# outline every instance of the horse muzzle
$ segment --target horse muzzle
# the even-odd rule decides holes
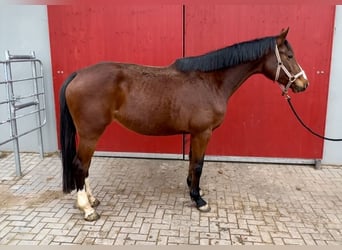
[[[305,91],[308,87],[309,86],[309,82],[306,78],[301,76],[302,77],[297,78],[294,82],[293,81],[290,87],[294,93],[297,93]]]

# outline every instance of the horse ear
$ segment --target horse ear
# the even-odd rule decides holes
[[[279,35],[278,34],[276,41],[277,39],[277,44],[278,46],[282,44],[284,42],[289,31],[289,27],[286,29],[282,29],[282,30]]]

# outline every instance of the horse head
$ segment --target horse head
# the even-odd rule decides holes
[[[309,86],[309,82],[304,71],[301,67],[297,61],[295,57],[294,52],[290,44],[286,39],[289,29],[289,28],[282,30],[280,34],[276,38],[276,43],[274,51],[268,55],[267,59],[264,65],[264,71],[265,75],[276,82],[278,82],[283,92],[283,94],[287,94],[289,87],[295,93],[303,91]]]

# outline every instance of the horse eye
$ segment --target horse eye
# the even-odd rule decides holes
[[[291,55],[290,53],[288,56],[289,59],[292,59],[293,57],[292,53]]]

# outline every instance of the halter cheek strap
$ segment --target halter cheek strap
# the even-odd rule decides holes
[[[300,76],[304,76],[306,78],[305,72],[303,70],[300,66],[299,64],[300,72],[295,75],[291,74],[287,69],[281,60],[280,54],[279,51],[277,44],[275,47],[275,53],[277,60],[277,67],[276,71],[275,80],[273,81],[277,82],[279,78],[280,74],[280,72],[282,69],[287,76],[289,80],[286,86],[285,87],[281,84],[279,82],[279,85],[282,90],[283,95],[287,94],[288,90],[294,81],[295,82]]]

